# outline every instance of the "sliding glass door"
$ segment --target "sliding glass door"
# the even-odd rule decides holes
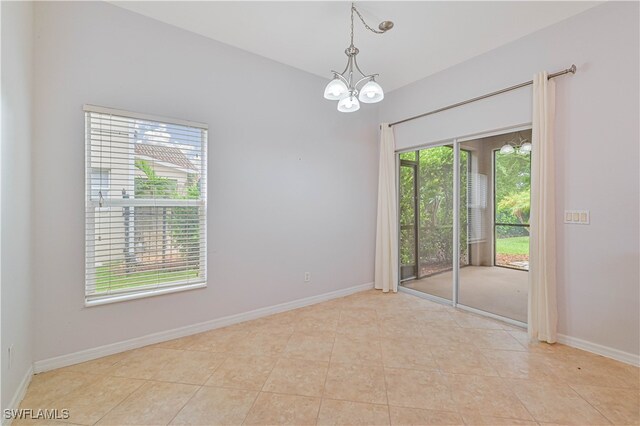
[[[451,191],[453,183],[454,150],[452,145],[444,145],[400,154],[401,234],[401,247],[400,254],[402,267],[406,272],[400,276],[406,287],[444,299],[452,300],[453,253],[452,249],[453,233],[453,196]],[[413,205],[411,201],[410,192],[413,196]]]
[[[467,190],[467,205],[460,203],[460,229],[467,229],[471,260],[467,266],[461,265],[458,278],[458,304],[521,322],[527,322],[528,275],[528,252],[529,248],[528,225],[530,198],[530,152],[519,147],[528,139],[530,132],[520,132],[460,142],[458,147],[468,153],[468,180],[460,179],[460,191]]]
[[[519,148],[530,136],[529,130],[416,150],[399,154],[400,242],[401,284],[405,288],[460,305],[484,311],[521,322],[526,322],[527,310],[528,230],[530,166],[529,150]],[[512,152],[508,149],[500,150],[505,144],[514,148]]]

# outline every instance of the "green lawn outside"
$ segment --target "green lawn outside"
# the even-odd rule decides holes
[[[523,237],[497,238],[496,243],[496,253],[507,254],[516,254],[525,255],[529,254],[529,239],[528,235]]]
[[[158,282],[162,284],[196,278],[198,277],[198,270],[176,271],[163,272],[151,271],[136,272],[124,275],[112,273],[109,266],[96,267],[96,292],[104,292],[109,290],[109,287],[120,289],[151,284]]]

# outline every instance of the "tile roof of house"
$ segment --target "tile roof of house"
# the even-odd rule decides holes
[[[196,170],[196,168],[181,150],[177,148],[162,145],[137,143],[135,146],[135,154],[150,157],[159,161],[170,163],[184,169]]]

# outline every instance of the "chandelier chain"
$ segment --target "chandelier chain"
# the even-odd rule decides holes
[[[351,14],[351,27],[350,38],[351,42],[350,46],[354,46],[354,20],[353,13],[355,9],[355,6],[353,2],[352,1]]]
[[[372,32],[378,34],[382,34],[386,32],[384,31],[377,30],[369,26],[365,21],[363,17],[360,12],[356,8],[354,3],[352,3],[352,34],[351,32],[352,44],[353,42],[353,12],[355,11],[361,21],[365,27],[367,29]]]

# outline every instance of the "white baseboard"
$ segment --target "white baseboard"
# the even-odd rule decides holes
[[[628,364],[638,367],[640,367],[640,355],[633,354],[609,347],[574,337],[561,334],[558,334],[557,339],[559,343],[606,357]]]
[[[137,348],[215,329],[258,318],[299,308],[374,288],[373,282],[359,285],[297,300],[238,314],[228,316],[208,321],[135,338],[47,359],[36,361],[33,370],[38,373],[91,360]]]
[[[29,367],[22,379],[19,386],[9,404],[5,409],[14,410],[19,408],[19,406],[25,395],[28,387],[31,381],[34,371],[33,367]],[[2,425],[8,426],[12,423],[12,419],[4,419],[4,411],[2,414]]]

